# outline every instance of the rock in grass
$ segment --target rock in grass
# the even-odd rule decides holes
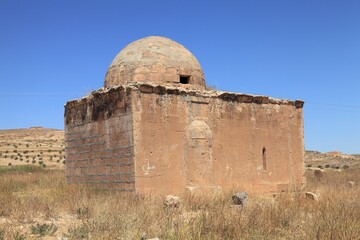
[[[235,193],[232,197],[232,201],[234,205],[239,205],[243,206],[246,202],[248,197],[248,193],[246,192],[238,192],[240,193]]]
[[[306,198],[317,202],[319,201],[318,195],[314,193],[310,192],[306,192],[305,194]]]
[[[320,169],[315,169],[314,172],[314,176],[317,178],[321,178],[323,176],[324,170]]]
[[[170,195],[168,195],[165,197],[164,204],[167,207],[178,208],[180,205],[180,198],[176,196]]]
[[[348,181],[348,187],[351,188],[355,186],[355,182],[353,181]]]

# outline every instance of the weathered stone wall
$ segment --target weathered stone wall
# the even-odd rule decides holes
[[[251,192],[276,192],[303,184],[303,157],[304,151],[303,134],[302,101],[293,101],[273,99],[268,97],[213,91],[186,90],[182,88],[174,88],[144,84],[131,84],[105,90],[100,90],[81,100],[68,102],[65,107],[66,176],[69,183],[92,183],[102,187],[142,193],[178,193],[186,190],[195,191],[227,189],[245,190]]]
[[[210,104],[209,115],[209,125],[213,132],[213,139],[214,167],[217,171],[215,175],[215,183],[225,188],[238,187],[242,187],[249,191],[279,191],[287,189],[293,185],[301,185],[303,174],[303,153],[304,155],[303,134],[302,109],[292,105],[284,104],[265,103],[261,104],[257,103],[243,103],[227,101],[218,99]]]
[[[186,102],[179,99],[177,95],[162,95],[163,88],[153,89],[159,92],[150,94],[134,90],[133,93],[134,132],[135,154],[135,158],[136,188],[137,192],[149,193],[153,192],[162,193],[174,193],[183,191],[186,185],[184,176],[185,172],[184,160],[185,148],[185,133],[188,123]],[[140,87],[141,90],[146,91],[146,87]]]
[[[293,186],[300,186],[303,180],[303,157],[304,151],[302,109],[303,101],[294,101],[278,100],[265,97],[230,93],[185,91],[141,85],[138,90],[134,90],[132,96],[133,108],[135,155],[136,191],[143,192],[178,193],[187,188],[192,191],[198,189],[204,188],[224,189],[236,187],[249,191],[280,191]]]
[[[102,188],[110,188],[125,191],[135,191],[135,183],[133,155],[134,151],[133,146],[133,133],[130,94],[130,89],[118,88],[112,89],[107,92],[97,92],[88,97],[78,100],[68,102],[65,107],[65,132],[66,178],[69,183],[90,183]]]

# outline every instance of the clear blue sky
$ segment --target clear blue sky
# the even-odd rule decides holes
[[[339,150],[348,153],[360,153],[360,1],[338,0],[262,0],[215,1],[165,0],[122,1],[38,0],[0,0],[0,129],[19,128],[38,126],[63,129],[63,106],[66,101],[83,96],[93,90],[101,87],[107,68],[117,53],[130,42],[149,35],[159,35],[171,38],[188,48],[198,59],[203,68],[207,83],[223,90],[245,93],[267,95],[280,98],[304,100],[305,142],[306,149],[325,151]]]

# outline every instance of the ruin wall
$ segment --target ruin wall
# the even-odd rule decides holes
[[[132,92],[134,129],[136,190],[142,192],[179,193],[186,188],[190,189],[198,187],[220,187],[224,189],[234,188],[257,192],[261,191],[274,192],[285,190],[292,186],[300,186],[303,182],[303,157],[304,151],[302,110],[303,102],[273,99],[269,97],[230,93],[215,92],[184,91],[177,89],[170,89],[158,86],[142,85]]]
[[[65,105],[65,149],[66,165],[65,170],[66,178],[69,183],[90,183],[97,187],[115,189],[123,191],[135,191],[135,181],[133,155],[134,155],[133,138],[133,133],[130,92],[123,88],[112,89],[105,93],[100,92],[96,92],[91,95],[80,100],[76,100],[69,102]]]

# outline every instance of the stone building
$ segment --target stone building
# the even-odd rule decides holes
[[[243,190],[251,192],[276,192],[303,185],[304,162],[303,115],[302,111],[303,101],[296,101],[277,99],[270,97],[219,91],[206,89],[204,74],[196,58],[183,46],[167,38],[151,36],[129,43],[115,58],[106,72],[104,87],[81,99],[69,101],[65,106],[66,179],[70,183],[88,183],[101,187],[143,193],[175,194],[186,191],[214,191],[229,189]]]

